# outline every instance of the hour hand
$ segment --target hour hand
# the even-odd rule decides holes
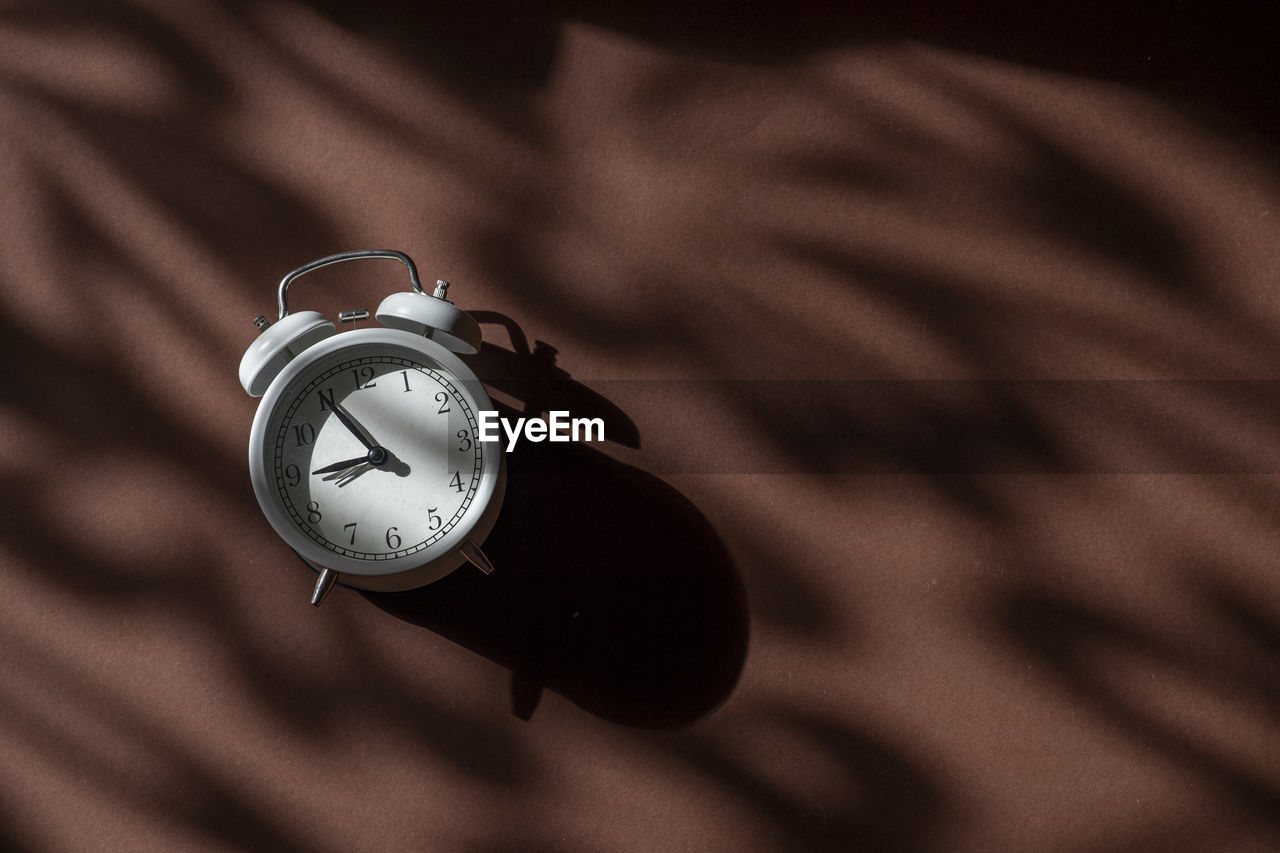
[[[323,474],[346,470],[355,466],[369,461],[368,454],[355,458],[334,463],[320,468],[312,472],[315,475]]]

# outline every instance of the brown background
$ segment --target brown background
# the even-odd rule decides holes
[[[1280,453],[1280,231],[1274,19],[1226,7],[958,4],[833,12],[827,3],[492,4],[427,10],[406,3],[139,1],[0,5],[0,574],[0,847],[49,850],[1267,850],[1280,843]],[[237,364],[285,271],[335,250],[401,248],[484,319],[489,345],[475,364],[506,405],[609,413],[610,444],[526,447],[511,457],[511,497],[490,543],[498,574],[459,573],[412,595],[367,596],[339,588],[318,611],[306,604],[311,577],[261,519],[244,454],[255,404],[236,383]],[[295,308],[368,308],[404,282],[394,264],[328,269],[298,285]]]

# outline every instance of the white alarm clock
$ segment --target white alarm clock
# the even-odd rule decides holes
[[[293,270],[279,283],[279,321],[255,320],[261,333],[242,358],[238,376],[249,395],[262,397],[250,431],[249,464],[254,491],[269,524],[319,575],[311,599],[317,606],[336,581],[360,589],[397,592],[431,583],[468,561],[487,573],[494,568],[480,547],[496,521],[505,489],[505,466],[500,444],[478,440],[478,413],[494,408],[479,380],[455,353],[476,353],[482,336],[475,320],[445,299],[448,284],[441,281],[430,295],[422,289],[413,260],[397,251],[371,250],[330,255]],[[297,277],[330,264],[364,258],[391,258],[407,267],[412,289],[387,296],[375,314],[382,327],[337,332],[335,325],[316,311],[288,311],[287,288]],[[342,320],[368,317],[364,311],[343,313]]]

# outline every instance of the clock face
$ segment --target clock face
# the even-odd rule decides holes
[[[348,571],[352,561],[369,566],[363,573],[395,570],[388,565],[426,560],[479,510],[490,495],[484,488],[485,445],[477,440],[476,404],[465,383],[438,363],[410,349],[351,345],[316,360],[292,376],[275,399],[261,436],[264,486],[273,506],[273,525],[289,527],[287,539],[301,542],[298,550],[315,555],[335,555]],[[334,566],[333,556],[321,561]]]

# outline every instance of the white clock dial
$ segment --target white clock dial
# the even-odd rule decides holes
[[[476,439],[476,409],[459,379],[408,355],[362,355],[353,350],[340,359],[328,359],[294,379],[281,395],[264,437],[269,454],[268,479],[289,524],[321,548],[351,560],[378,562],[410,557],[440,542],[466,517],[482,482],[485,446]]]

